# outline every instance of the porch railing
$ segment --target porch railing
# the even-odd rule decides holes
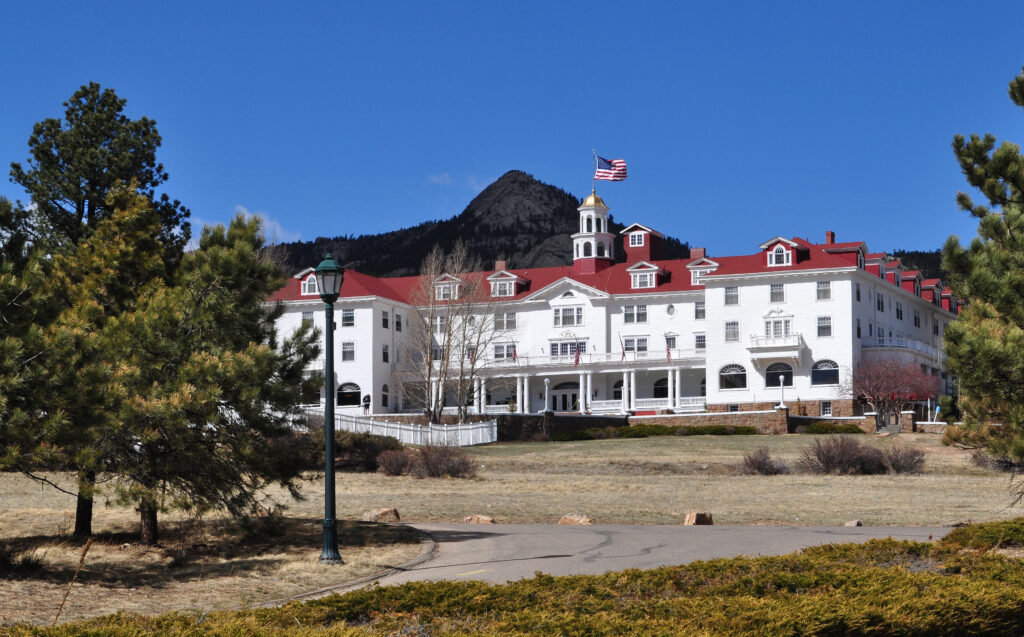
[[[335,429],[355,433],[367,433],[396,438],[404,444],[456,446],[470,446],[497,442],[497,420],[450,425],[418,425],[414,424],[336,414],[335,419]]]

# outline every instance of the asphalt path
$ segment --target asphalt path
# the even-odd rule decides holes
[[[553,575],[595,574],[633,568],[650,568],[725,557],[787,554],[806,547],[833,543],[862,542],[875,538],[921,541],[942,538],[951,527],[835,527],[787,526],[636,526],[614,525],[570,526],[531,524],[412,524],[435,539],[436,549],[433,558],[377,580],[380,585],[393,585],[412,581],[473,579],[499,583],[531,577],[538,571]]]

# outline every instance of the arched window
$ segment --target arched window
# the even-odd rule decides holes
[[[383,384],[381,391],[381,406],[385,408],[389,407],[389,388],[388,384]]]
[[[591,217],[587,217],[586,220],[586,232],[593,232],[593,220]]]
[[[551,390],[567,390],[576,389],[578,390],[580,386],[578,382],[571,381],[569,382],[565,382],[555,385]]]
[[[655,381],[653,388],[653,398],[668,398],[668,381],[667,377]]]
[[[583,256],[586,257],[591,257],[592,255],[592,248],[591,244],[588,242],[583,244]]]
[[[839,384],[839,369],[837,363],[828,359],[815,362],[811,371],[811,385],[835,385]]]
[[[316,279],[315,274],[310,274],[302,283],[301,293],[304,295],[314,295],[318,294],[317,282]]]
[[[598,242],[597,247],[597,257],[601,257],[605,256],[605,247],[603,242]]]
[[[622,391],[623,383],[620,379],[614,383],[613,388],[613,396],[612,396],[614,400],[622,400]]]
[[[773,265],[777,266],[782,265],[789,265],[791,262],[791,254],[783,245],[777,245],[769,256],[769,265]]]
[[[793,386],[793,371],[791,366],[785,363],[773,363],[766,368],[765,379],[767,389],[780,386],[780,377],[782,378],[781,385],[787,387]]]
[[[337,390],[337,406],[359,406],[361,403],[361,391],[359,385],[352,383],[342,383]]]
[[[719,389],[741,389],[746,388],[746,371],[744,367],[740,365],[732,364],[722,368],[719,374]]]

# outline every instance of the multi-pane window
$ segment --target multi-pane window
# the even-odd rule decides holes
[[[775,303],[780,303],[785,301],[784,284],[770,284],[770,302]]]
[[[860,302],[861,300],[861,288],[859,283],[855,283],[855,293],[856,301]]]
[[[395,332],[402,332],[402,319],[401,314],[395,313]]]
[[[705,319],[705,301],[696,301],[694,308],[694,318],[698,320]]]
[[[497,360],[511,360],[515,358],[515,344],[512,343],[494,344],[494,358]]]
[[[445,283],[443,284],[439,284],[435,286],[435,300],[452,300],[458,298],[458,285],[453,283]]]
[[[746,372],[744,366],[733,364],[722,368],[719,374],[719,388],[724,390],[727,389],[741,389],[746,388]],[[731,411],[737,411],[738,409]]]
[[[783,319],[770,319],[765,321],[765,336],[771,338],[779,338],[791,335],[790,334],[791,328],[791,319]]]
[[[342,342],[341,355],[341,361],[354,361],[355,349],[355,342]]]
[[[667,349],[676,349],[676,336],[665,336]]]
[[[790,387],[793,385],[793,371],[791,365],[784,363],[773,363],[767,367],[765,374],[765,383],[767,388],[783,386]]]
[[[812,366],[811,375],[811,385],[839,385],[839,368],[837,362],[830,360],[819,360]]]
[[[447,324],[447,315],[436,315],[434,319],[433,331],[438,334],[442,334],[446,332]]]
[[[385,408],[389,406],[389,393],[390,393],[388,384],[383,384],[381,392],[381,406]]]
[[[623,340],[624,351],[629,352],[648,352],[648,337],[628,337]]]
[[[575,307],[569,307],[555,308],[553,325],[556,327],[563,326],[575,326],[583,324],[583,309],[580,305]]]
[[[823,300],[831,300],[831,281],[818,281],[816,288],[816,299],[820,301]]]
[[[382,347],[382,362],[387,363],[389,362],[389,346],[385,343]]]
[[[883,294],[877,292],[876,297],[876,307],[877,311],[882,312],[884,311],[884,301]]]
[[[632,280],[632,289],[655,288],[655,272],[640,272],[631,274]]]
[[[496,312],[494,316],[494,330],[512,330],[516,329],[516,312]]]
[[[725,341],[730,342],[739,341],[739,323],[736,321],[730,321],[725,323]]]
[[[768,261],[768,266],[774,266],[789,265],[791,262],[791,255],[792,253],[781,245],[777,245],[769,254]]]
[[[896,316],[897,320],[903,320],[903,307],[902,302],[896,301]]]
[[[725,298],[724,305],[738,305],[738,286],[729,286],[725,288]]]
[[[302,283],[302,287],[301,292],[304,295],[313,295],[318,294],[318,290],[317,283],[315,275],[310,274]]]
[[[313,311],[302,311],[301,324],[302,328],[307,328],[313,325]]]
[[[647,322],[647,305],[629,305],[624,307],[624,323],[643,323]]]
[[[340,313],[341,315],[341,327],[350,327],[354,326],[354,309],[342,309]]]
[[[389,311],[383,311],[381,316],[382,320],[382,326],[385,330],[389,328]]]
[[[817,319],[817,333],[818,337],[832,337],[832,321],[830,316],[819,316]]]
[[[819,410],[820,416],[829,417],[833,415],[832,406],[832,401],[821,401],[820,403]]]
[[[501,297],[510,297],[515,295],[515,286],[514,281],[508,280],[510,281],[495,281],[491,282],[491,292],[492,296]]]
[[[694,336],[695,345],[695,349],[699,351],[706,350],[706,337],[704,333],[696,333]]]
[[[554,342],[550,343],[550,352],[551,356],[573,356],[578,352],[585,353],[587,349],[587,344],[583,341],[563,341],[561,342]]]
[[[915,327],[921,327],[921,316],[920,311],[915,309],[913,317],[913,323]]]
[[[630,234],[630,246],[644,246],[644,237],[645,233],[639,232],[635,232]]]

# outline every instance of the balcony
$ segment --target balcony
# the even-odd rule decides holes
[[[567,368],[578,367],[593,370],[606,368],[667,366],[679,363],[703,365],[706,358],[706,349],[683,349],[677,348],[668,351],[660,350],[633,352],[581,352],[577,366],[576,354],[558,355],[541,354],[537,355],[519,355],[514,359],[510,357],[482,361],[482,367],[491,369],[516,368]]]
[[[872,339],[864,339],[862,342],[862,349],[885,348],[892,348],[911,351],[921,354],[927,358],[934,361],[941,361],[945,358],[944,353],[941,349],[914,339],[909,339],[902,337],[887,337],[879,336]]]
[[[798,365],[807,346],[800,333],[791,333],[786,335],[776,336],[751,335],[748,349],[752,361],[755,365],[764,360],[786,360]]]

